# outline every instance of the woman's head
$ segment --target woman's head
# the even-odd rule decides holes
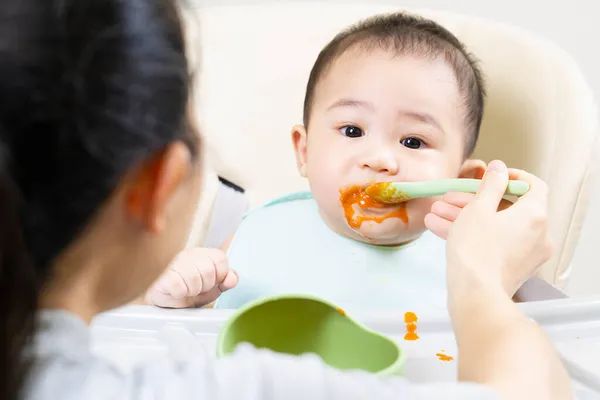
[[[189,75],[182,30],[175,5],[170,0],[9,0],[0,9],[0,207],[0,281],[2,318],[9,326],[2,329],[8,334],[2,344],[3,362],[6,371],[14,370],[22,345],[33,329],[32,314],[40,302],[53,306],[67,306],[69,301],[84,307],[93,305],[92,313],[120,305],[143,291],[157,276],[185,241],[199,186],[198,139],[188,117]],[[8,392],[13,381],[6,379],[0,397]]]

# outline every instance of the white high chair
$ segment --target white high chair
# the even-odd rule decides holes
[[[208,156],[205,189],[188,244],[217,246],[233,231],[247,207],[253,207],[273,197],[288,192],[307,188],[307,183],[297,174],[290,136],[291,125],[301,122],[303,96],[310,69],[320,49],[340,30],[370,15],[401,10],[392,6],[313,3],[267,3],[259,5],[198,7],[187,11],[190,48],[201,53],[197,107]],[[550,189],[551,234],[556,246],[555,256],[538,272],[541,278],[559,287],[563,286],[569,277],[572,255],[578,239],[587,204],[590,179],[598,152],[598,119],[593,97],[578,68],[568,55],[551,43],[521,30],[467,16],[439,12],[410,10],[441,23],[457,35],[480,60],[487,80],[488,97],[480,140],[474,156],[489,161],[495,158],[503,159],[509,166],[527,170],[547,181]],[[217,175],[245,188],[245,198],[241,197],[218,183]]]

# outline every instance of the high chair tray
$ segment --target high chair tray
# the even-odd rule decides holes
[[[130,306],[98,316],[92,324],[93,349],[95,353],[110,360],[123,370],[129,370],[135,363],[165,356],[176,358],[194,352],[209,357],[215,357],[217,336],[221,326],[233,312],[228,310],[199,309],[193,310],[168,310],[145,306]],[[600,399],[600,297],[582,299],[563,299],[519,304],[523,311],[542,326],[556,345],[574,380],[580,400]],[[447,312],[420,312],[414,309],[395,312],[370,312],[352,316],[372,329],[379,331],[397,340],[408,354],[405,372],[406,377],[415,382],[435,382],[456,380],[457,366],[457,350]],[[404,341],[406,330],[403,318],[404,311],[414,311],[419,317],[417,332],[420,340],[414,341]],[[443,356],[453,357],[452,361],[442,361]]]

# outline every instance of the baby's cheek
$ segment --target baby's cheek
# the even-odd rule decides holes
[[[339,199],[340,195],[339,191],[335,187],[329,180],[323,177],[320,177],[315,179],[311,179],[310,184],[310,188],[313,196],[321,208],[329,210],[337,208],[340,203]]]
[[[457,178],[455,168],[450,168],[444,160],[436,159],[420,163],[411,165],[410,168],[405,168],[399,177],[398,181],[415,182],[422,182],[452,178]]]
[[[312,179],[310,183],[312,195],[317,203],[323,218],[330,224],[337,224],[344,218],[344,211],[340,201],[340,195],[339,190],[332,181],[322,177],[318,177],[320,178]]]

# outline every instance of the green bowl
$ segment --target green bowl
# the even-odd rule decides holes
[[[392,340],[363,326],[347,316],[342,310],[334,305],[315,297],[303,295],[283,295],[261,299],[251,303],[238,310],[225,324],[219,334],[217,346],[217,356],[221,357],[233,352],[236,346],[242,343],[248,343],[257,348],[265,348],[276,352],[294,355],[313,353],[322,358],[324,362],[333,367],[341,370],[358,369],[383,376],[392,375],[402,375],[406,357],[404,351]]]

